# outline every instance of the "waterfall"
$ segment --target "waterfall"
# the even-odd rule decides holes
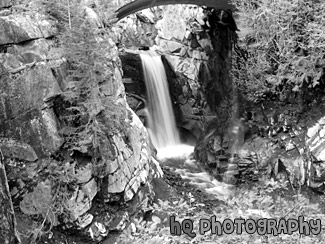
[[[165,69],[160,56],[154,52],[148,51],[144,51],[140,53],[146,86],[147,90],[148,104],[149,116],[148,120],[149,128],[149,132],[153,145],[158,149],[160,149],[180,144],[180,139],[176,124],[170,97]]]
[[[160,55],[150,51],[139,51],[141,59],[147,91],[148,105],[148,130],[153,144],[158,150],[157,157],[163,164],[173,168],[177,174],[181,175],[182,179],[212,195],[218,196],[218,199],[226,199],[230,192],[229,186],[216,180],[209,174],[203,170],[201,166],[193,157],[194,147],[186,144],[181,144],[179,134],[177,129],[169,92],[166,74]]]

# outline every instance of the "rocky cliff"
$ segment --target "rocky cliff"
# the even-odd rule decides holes
[[[60,26],[57,19],[44,10],[44,6],[36,1],[27,1],[19,5],[11,1],[2,1],[0,5],[0,81],[1,85],[0,128],[0,149],[5,158],[5,163],[13,201],[15,206],[19,206],[18,218],[25,219],[24,215],[35,216],[43,216],[44,222],[56,226],[79,229],[88,236],[98,240],[127,220],[127,211],[111,211],[110,216],[103,219],[98,212],[91,211],[94,207],[94,199],[101,199],[102,204],[117,203],[123,204],[132,201],[137,194],[136,206],[151,198],[152,193],[149,181],[159,167],[157,164],[153,163],[147,131],[139,119],[127,104],[122,79],[122,71],[117,49],[108,32],[104,32],[100,38],[94,38],[104,46],[102,51],[106,58],[104,63],[99,63],[99,73],[105,79],[94,83],[101,88],[96,91],[96,108],[83,117],[72,113],[71,104],[66,102],[66,97],[76,86],[68,79],[71,72],[71,57],[67,56],[60,43]],[[95,10],[85,5],[84,10],[85,17],[91,20],[97,19]],[[90,124],[101,131],[80,130],[81,126]],[[92,28],[97,29],[96,21],[92,23]],[[20,230],[28,236],[28,230]],[[91,115],[92,121],[87,120]],[[122,122],[123,126],[117,124]]]

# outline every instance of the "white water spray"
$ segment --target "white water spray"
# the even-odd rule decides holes
[[[149,110],[149,120],[148,118],[150,136],[153,144],[158,150],[164,148],[180,144],[180,139],[176,124],[170,97],[165,69],[161,59],[161,56],[153,52],[147,51],[145,52],[140,52],[144,74],[145,81],[147,89],[147,93]]]

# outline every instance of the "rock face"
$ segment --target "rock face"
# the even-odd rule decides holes
[[[176,5],[174,6],[166,6],[163,17],[156,25],[158,29],[157,45],[157,49],[166,53],[165,58],[165,63],[168,71],[168,77],[170,82],[173,100],[176,106],[178,125],[186,131],[188,131],[198,139],[207,136],[209,124],[213,124],[218,127],[220,131],[227,131],[231,125],[229,119],[233,109],[233,100],[235,97],[234,89],[229,75],[229,71],[231,66],[231,55],[232,47],[236,34],[224,26],[219,25],[215,23],[208,23],[206,14],[201,7],[191,5],[185,6]],[[199,141],[197,151],[204,153],[205,144],[203,144]],[[177,18],[182,15],[182,19]]]
[[[155,26],[156,21],[160,18],[161,9],[157,7],[157,8],[148,10],[144,10],[136,14],[127,17],[119,21],[116,26],[112,27],[115,34],[113,37],[114,42],[119,46],[133,49],[137,47],[149,47],[155,45],[155,39],[157,35],[157,30]]]
[[[53,37],[54,35],[58,34],[55,25],[44,16],[38,14],[32,15],[28,15],[19,14],[15,15],[4,16],[0,18],[0,23],[2,30],[0,37],[0,45],[19,43],[30,40],[36,39]]]
[[[44,218],[50,218],[54,225],[62,224],[79,229],[90,227],[96,215],[89,213],[95,197],[99,195],[105,204],[118,201],[124,203],[132,200],[144,187],[148,187],[150,180],[159,170],[159,166],[152,159],[149,139],[147,131],[137,116],[128,106],[122,81],[122,72],[117,48],[109,35],[105,35],[102,40],[105,44],[105,51],[111,63],[103,64],[101,71],[112,75],[102,83],[98,102],[103,110],[95,116],[93,123],[100,125],[103,133],[98,136],[99,147],[94,148],[91,143],[94,135],[86,133],[77,140],[77,144],[71,144],[71,134],[77,129],[64,123],[69,113],[63,100],[64,94],[72,86],[67,81],[69,57],[65,57],[62,48],[52,39],[59,34],[56,21],[48,16],[34,11],[22,10],[0,17],[0,148],[4,156],[14,204],[25,214],[30,215],[42,214]],[[10,7],[13,1],[1,1],[0,9]],[[124,123],[124,127],[111,127],[115,123]],[[119,117],[113,114],[118,107]],[[103,228],[111,229],[102,222]],[[67,213],[63,219],[62,212]],[[64,203],[58,207],[56,203]],[[149,191],[148,196],[153,193]]]

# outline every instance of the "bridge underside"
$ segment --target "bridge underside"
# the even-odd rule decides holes
[[[126,5],[125,5],[116,11],[117,15],[117,17],[119,20],[133,13],[149,8],[157,6],[173,4],[192,4],[200,6],[205,6],[212,7],[216,9],[234,9],[234,7],[230,2],[229,0],[136,0]]]

